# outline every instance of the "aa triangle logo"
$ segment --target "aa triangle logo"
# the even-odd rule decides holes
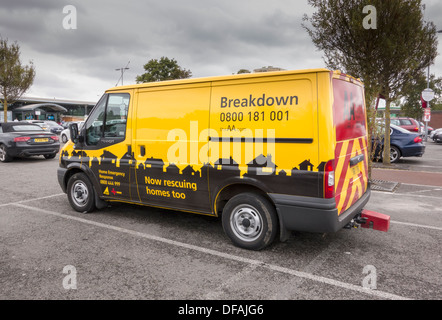
[[[109,195],[109,191],[107,186],[103,193],[105,195]]]

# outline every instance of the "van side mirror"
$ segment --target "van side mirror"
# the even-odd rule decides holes
[[[72,123],[70,124],[69,125],[69,129],[70,137],[71,141],[72,141],[76,144],[78,141],[79,143],[79,132],[77,123]]]

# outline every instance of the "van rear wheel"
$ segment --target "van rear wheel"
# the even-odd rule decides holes
[[[95,197],[94,190],[92,184],[87,176],[83,173],[75,173],[68,181],[67,189],[68,199],[71,205],[76,211],[81,212],[92,212],[95,208]]]
[[[224,207],[222,215],[222,222],[224,230],[227,235],[236,246],[247,249],[254,250],[260,250],[266,247],[272,243],[276,236],[278,227],[276,211],[273,205],[265,197],[252,193],[242,193],[231,198]]]

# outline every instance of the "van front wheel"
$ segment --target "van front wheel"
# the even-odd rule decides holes
[[[257,194],[249,193],[243,193],[235,196],[228,201],[223,210],[222,218],[222,222],[224,230],[227,235],[236,246],[252,250],[260,250],[271,244],[275,238],[278,227],[276,211],[273,205],[265,198]]]
[[[67,189],[68,199],[71,205],[76,211],[81,212],[90,212],[95,209],[95,205],[94,190],[92,184],[88,178],[84,173],[76,173],[70,178],[68,182]]]

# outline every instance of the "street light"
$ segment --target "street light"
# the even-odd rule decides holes
[[[431,90],[430,87],[430,65],[428,65],[427,82],[427,89]],[[424,139],[425,143],[427,141],[428,131],[428,121],[425,121],[425,134]],[[426,101],[427,103],[427,107],[429,110],[430,106],[430,101]],[[442,30],[439,30],[435,32],[438,33],[442,33]]]
[[[115,86],[117,86],[121,78],[122,85],[124,85],[123,80],[123,75],[126,69],[127,70],[129,69],[128,66],[130,62],[130,60],[127,65],[125,66],[127,67],[115,69],[117,71],[121,71],[121,75],[120,78]]]

